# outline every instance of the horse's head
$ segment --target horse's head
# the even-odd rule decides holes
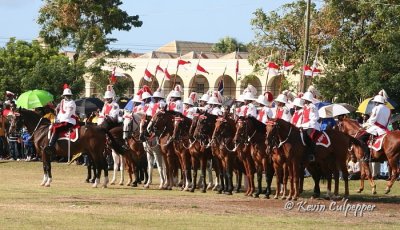
[[[153,116],[149,123],[147,127],[147,131],[150,133],[153,132],[158,136],[159,136],[166,130],[168,126],[171,127],[172,127],[171,123],[173,122],[174,118],[174,113],[169,111],[160,110]]]
[[[197,125],[198,121],[199,121],[199,117],[201,114],[200,115],[198,114],[195,116],[194,116],[191,124],[189,130],[189,136],[191,139],[194,135]]]
[[[207,113],[203,113],[205,114],[199,116],[197,124],[195,129],[194,136],[196,139],[200,139],[203,137],[210,137],[212,134],[217,116]]]
[[[354,135],[362,129],[362,128],[359,123],[355,120],[354,120],[347,118],[343,118],[339,120],[337,126],[338,126],[338,130],[345,133],[350,135]]]
[[[278,139],[279,119],[272,119],[268,121],[266,125],[266,145],[271,146],[272,146],[275,144],[277,139]]]
[[[118,126],[118,120],[114,118],[112,118],[109,116],[105,116],[104,120],[103,121],[100,126],[101,127],[107,130],[112,130],[110,129],[114,128]]]
[[[230,117],[226,114],[227,115],[221,116],[217,119],[216,119],[214,131],[212,137],[213,141],[215,138],[228,137],[233,136],[236,132],[235,121]]]
[[[187,135],[192,122],[190,118],[180,116],[176,116],[174,120],[174,126],[172,138],[176,140],[177,139],[181,139],[179,138],[183,137],[186,133]]]
[[[239,117],[236,122],[236,132],[233,140],[235,144],[247,143],[248,141],[247,139],[249,135],[248,133],[249,131],[249,124],[248,119],[247,119],[244,117]]]

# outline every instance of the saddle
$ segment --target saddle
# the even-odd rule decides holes
[[[67,140],[70,138],[71,143],[72,142],[76,142],[78,140],[79,136],[79,130],[81,126],[78,123],[75,125],[67,131],[63,131],[59,133],[59,137],[58,140]],[[61,123],[54,123],[56,124],[52,124],[49,128],[48,137],[49,141],[55,129],[57,129],[57,127],[60,127],[64,125]]]
[[[384,138],[385,138],[387,134],[386,133],[384,134],[379,136],[378,135],[375,139],[372,135],[368,143],[368,147],[376,151],[382,150],[381,149],[383,144]]]
[[[332,144],[331,143],[329,136],[325,133],[327,132],[315,131],[312,135],[312,137],[310,137],[313,142],[315,142],[316,145],[319,145],[327,148],[328,147]],[[306,146],[306,143],[304,139],[303,132],[300,132],[301,139],[304,146]]]

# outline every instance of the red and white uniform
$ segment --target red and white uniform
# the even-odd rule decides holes
[[[72,100],[68,100],[62,99],[59,105],[59,111],[57,115],[57,118],[58,122],[65,122],[70,123],[74,125],[76,124],[76,119],[73,117],[75,117],[76,105],[74,101]]]
[[[371,134],[376,135],[382,135],[386,133],[387,127],[391,114],[391,113],[390,109],[386,106],[382,104],[379,104],[372,109],[371,117],[369,118],[367,122],[370,126],[366,131]]]
[[[146,111],[146,115],[149,116],[153,117],[153,116],[165,106],[165,102],[161,100],[162,101],[156,102],[158,103],[150,102],[148,107]]]
[[[168,108],[169,111],[174,111],[179,113],[183,113],[183,104],[181,100],[176,100],[178,101],[172,102],[169,103],[167,108]]]
[[[305,104],[303,108],[303,118],[301,123],[301,127],[304,129],[308,129],[311,128],[319,131],[320,129],[320,125],[318,121],[319,118],[318,111],[317,107],[313,104]]]
[[[191,119],[193,119],[196,109],[193,107],[189,107],[191,108],[183,109],[183,113],[182,114],[187,117]]]
[[[114,119],[117,119],[119,114],[119,106],[118,104],[114,102],[108,103],[106,102],[103,107],[101,113],[100,118],[107,116],[108,116]]]
[[[255,106],[251,103],[250,103],[246,105],[244,105],[240,107],[239,116],[248,117],[248,116],[257,117],[257,110]]]
[[[298,109],[300,110],[296,110],[293,115],[290,122],[294,125],[299,128],[301,127],[301,125],[303,118],[303,109]]]
[[[271,109],[272,108],[270,108],[266,106],[262,107],[258,109],[257,120],[258,120],[263,123],[266,124],[266,123],[268,120],[268,119],[273,117],[273,113]]]
[[[132,110],[133,113],[139,114],[143,114],[145,113],[144,110],[145,108],[143,104],[139,104],[139,105],[134,106]]]
[[[291,118],[291,116],[289,108],[285,106],[281,107],[277,107],[275,110],[274,118],[279,119],[286,120],[284,121],[290,122]]]

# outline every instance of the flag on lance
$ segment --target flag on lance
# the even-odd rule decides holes
[[[279,66],[275,63],[273,62],[269,62],[267,66],[268,68],[268,74],[273,77],[274,76],[280,75],[279,74]]]
[[[146,67],[144,74],[144,78],[146,81],[151,82],[153,77],[153,76],[147,68]]]
[[[168,71],[166,67],[164,70],[165,78],[165,80],[171,80],[171,76]]]
[[[309,67],[311,66],[305,65],[303,69],[304,69],[304,76],[312,76],[313,74],[313,72],[311,68]]]
[[[209,72],[205,70],[202,66],[198,64],[197,67],[197,71],[198,71],[209,74]]]
[[[287,61],[285,61],[284,60],[282,69],[285,71],[289,71],[293,69],[295,65],[294,64]]]

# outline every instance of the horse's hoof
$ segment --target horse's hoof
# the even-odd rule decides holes
[[[225,195],[233,195],[231,191],[227,191],[229,192],[225,192]]]
[[[217,194],[222,194],[222,191],[217,191],[216,195]]]
[[[133,182],[135,183],[132,183],[132,187],[137,187],[138,186],[137,182]]]
[[[103,185],[102,188],[107,188],[107,185]]]
[[[257,193],[252,196],[255,198],[259,198],[259,193],[258,195]]]
[[[378,193],[376,191],[372,191],[372,194],[375,195]]]
[[[298,198],[297,197],[293,197],[292,199],[293,201],[297,201]]]
[[[95,184],[91,186],[93,187],[91,188],[97,188],[97,185]]]
[[[118,184],[121,186],[123,186],[124,185],[122,181],[121,183]]]
[[[275,194],[274,199],[278,199],[278,196],[276,195]]]
[[[46,183],[41,183],[40,186],[44,186],[45,184]]]
[[[47,184],[46,182],[45,187],[50,187],[50,184]]]
[[[203,193],[206,193],[206,190],[204,189],[200,191]]]
[[[90,180],[88,179],[85,180],[86,183],[90,183]]]
[[[281,199],[282,200],[286,200],[286,196],[282,196]]]
[[[149,185],[147,184],[146,183],[143,187],[147,189],[149,188]],[[161,189],[162,189],[162,187],[158,188]]]
[[[291,198],[293,197],[289,196],[285,199],[289,201],[293,199]]]
[[[389,194],[390,193],[390,189],[386,188],[388,189],[385,189],[385,194]]]
[[[359,189],[355,192],[360,193],[364,190],[363,189]]]
[[[195,190],[193,189],[188,190],[192,193],[194,193]]]
[[[110,185],[115,185],[115,182],[111,182]]]

